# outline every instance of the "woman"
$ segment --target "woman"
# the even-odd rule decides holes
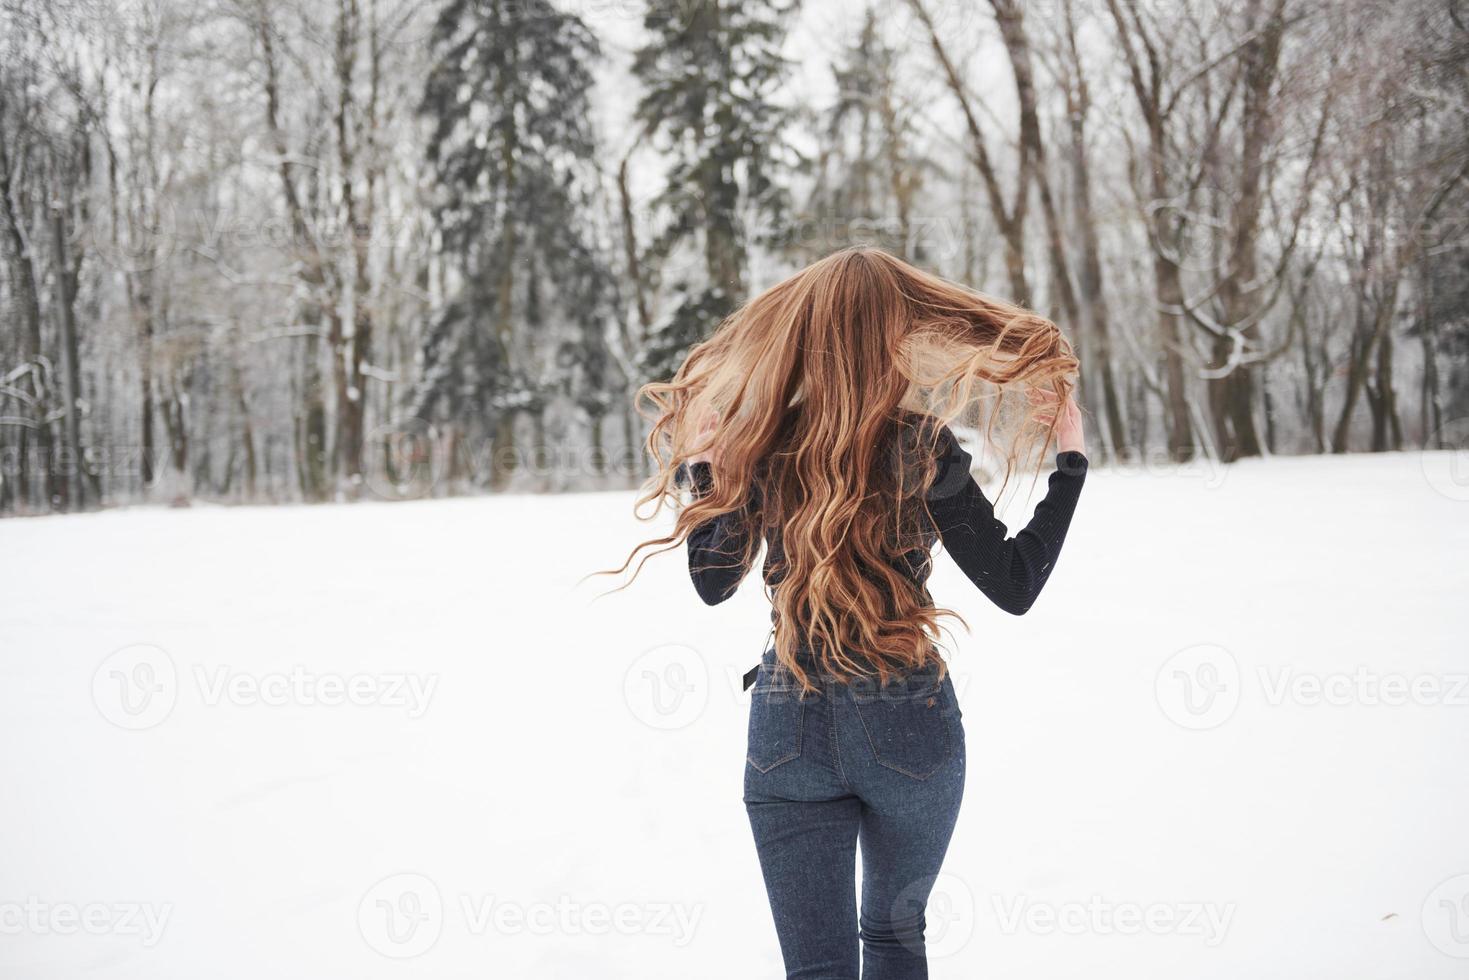
[[[857,978],[868,980],[925,977],[924,907],[956,822],[965,775],[964,732],[953,686],[936,647],[939,616],[955,614],[935,606],[926,587],[933,545],[939,541],[971,581],[1002,610],[1018,615],[1029,609],[1054,568],[1087,470],[1080,414],[1070,396],[1077,363],[1059,329],[1042,317],[928,275],[879,250],[858,247],[828,256],[750,301],[690,354],[671,382],[647,385],[641,393],[655,409],[648,445],[660,467],[641,503],[667,501],[680,508],[673,534],[639,547],[687,545],[691,578],[705,603],[720,603],[732,593],[765,544],[763,575],[772,604],[774,643],[757,669],[750,713],[744,797],[789,978]],[[1011,538],[970,474],[971,459],[947,423],[982,402],[991,440],[1006,418],[1007,394],[1018,389],[1028,394],[1008,459],[1012,468],[1024,438],[1059,450],[1047,493],[1026,528]],[[855,892],[855,852],[860,839],[863,865],[860,913]]]

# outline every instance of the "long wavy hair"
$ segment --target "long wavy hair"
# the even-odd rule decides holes
[[[729,316],[710,338],[694,347],[671,381],[645,384],[637,395],[638,410],[652,423],[645,445],[657,467],[637,501],[638,516],[651,520],[666,503],[678,515],[671,533],[638,544],[614,575],[626,571],[641,554],[629,583],[652,554],[678,547],[701,522],[729,513],[748,530],[744,553],[726,556],[741,567],[752,565],[764,538],[780,541],[784,557],[772,571],[776,656],[805,689],[813,686],[796,654],[803,650],[827,673],[841,679],[876,677],[881,681],[938,660],[939,617],[958,615],[935,607],[925,590],[903,571],[903,556],[934,542],[924,499],[936,473],[935,448],[941,425],[963,420],[980,425],[991,447],[999,430],[1015,428],[1004,454],[1006,481],[1028,446],[1038,452],[1049,444],[1055,423],[1040,424],[1024,397],[1019,412],[1007,408],[1006,392],[1035,385],[1069,398],[1078,363],[1057,325],[1035,313],[928,274],[876,248],[838,250],[762,293]],[[713,448],[712,490],[691,500],[682,494],[675,474],[690,457]]]

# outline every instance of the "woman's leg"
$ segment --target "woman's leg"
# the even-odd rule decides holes
[[[788,978],[803,980],[857,980],[860,969],[855,874],[856,850],[863,806],[846,783],[835,753],[833,699],[828,692],[803,696],[768,665],[762,667],[752,694],[744,796]]]
[[[855,796],[816,802],[753,798],[747,794],[746,803],[788,978],[803,980],[857,980],[859,964],[858,921],[855,894],[855,856],[862,806]]]
[[[962,799],[966,763],[962,723],[951,682],[914,677],[906,691],[863,692],[859,687],[842,707],[840,728],[843,768],[863,802],[860,832],[862,859],[862,899],[861,904],[862,980],[922,980],[927,977],[924,910],[952,835]]]
[[[869,809],[864,812],[860,833],[863,867],[860,933],[862,942],[862,980],[922,980],[927,979],[925,906],[940,870],[958,811],[957,800],[932,799],[933,808],[887,813]]]

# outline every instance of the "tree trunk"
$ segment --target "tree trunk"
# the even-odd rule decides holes
[[[1185,366],[1181,350],[1183,340],[1179,315],[1171,311],[1181,307],[1184,300],[1179,267],[1158,248],[1154,255],[1155,289],[1159,307],[1158,322],[1159,341],[1163,349],[1168,437],[1167,445],[1172,458],[1181,461],[1192,459],[1197,452],[1189,411]],[[1167,221],[1157,217],[1156,222]]]
[[[1374,312],[1370,332],[1362,330],[1360,325],[1354,335],[1349,363],[1347,386],[1341,411],[1333,434],[1332,449],[1333,453],[1344,453],[1348,451],[1351,422],[1358,402],[1368,385],[1373,354],[1377,346],[1387,334],[1396,304],[1398,284],[1395,280],[1388,288],[1385,295],[1378,303]],[[1377,444],[1376,425],[1374,421],[1374,448]],[[1384,424],[1384,442],[1387,428]]]
[[[1030,185],[1030,154],[1023,148],[1019,155],[1019,173],[1013,205],[1007,205],[988,151],[984,135],[964,82],[939,36],[938,29],[921,0],[908,0],[910,6],[927,31],[932,49],[944,73],[947,85],[963,112],[972,150],[972,162],[981,178],[996,226],[1005,245],[1004,259],[1013,301],[1021,305],[1032,304],[1025,266],[1025,223]]]
[[[1067,46],[1072,61],[1067,67],[1070,77],[1066,90],[1070,139],[1069,147],[1075,220],[1080,232],[1081,260],[1078,282],[1079,327],[1090,339],[1087,354],[1092,363],[1093,376],[1100,379],[1105,430],[1113,453],[1121,455],[1127,444],[1127,432],[1116,377],[1108,310],[1101,272],[1101,249],[1091,194],[1090,167],[1086,146],[1086,125],[1091,105],[1089,90],[1075,39],[1071,2],[1067,0],[1064,10]]]
[[[632,201],[628,180],[629,155],[624,157],[618,169],[617,177],[624,257],[633,294],[642,340],[646,340],[652,326],[647,297],[647,289],[641,266]]]
[[[1009,57],[1019,104],[1020,153],[1031,163],[1021,167],[1022,175],[1029,174],[1036,186],[1046,229],[1046,245],[1052,273],[1053,302],[1069,327],[1075,325],[1078,318],[1077,301],[1065,244],[1065,233],[1053,198],[1045,148],[1037,111],[1037,99],[1029,40],[1024,25],[1023,8],[1017,0],[990,0]],[[1028,187],[1020,187],[1017,194],[1029,194]]]
[[[519,228],[514,206],[505,211],[496,258],[498,273],[496,288],[495,331],[500,352],[503,377],[512,384],[517,384],[517,362],[514,339],[515,315],[514,296],[516,263],[518,258]],[[515,425],[517,410],[508,404],[496,409],[490,480],[491,489],[502,490],[508,486],[518,466]],[[519,182],[516,155],[520,139],[513,111],[503,114],[504,133],[501,138],[501,163],[507,202],[516,200]],[[518,70],[517,49],[513,40],[507,47],[508,73]],[[506,74],[502,72],[497,95],[503,100],[508,97],[504,90]]]
[[[327,426],[320,353],[326,279],[324,256],[310,226],[292,171],[292,155],[281,120],[279,75],[274,46],[275,29],[269,20],[267,7],[261,2],[253,26],[261,51],[264,73],[263,84],[266,101],[266,121],[277,160],[277,173],[285,202],[298,262],[298,277],[303,285],[295,319],[306,328],[300,359],[300,402],[293,430],[298,479],[302,497],[308,501],[321,501],[328,496]]]
[[[66,224],[60,204],[53,206],[52,219],[55,271],[57,287],[57,315],[62,353],[62,385],[65,408],[63,431],[67,457],[63,462],[66,492],[65,510],[80,509],[85,505],[83,494],[83,448],[81,444],[78,403],[80,398],[79,349],[73,304],[74,300],[72,277],[65,250]]]
[[[338,182],[346,228],[350,236],[352,263],[352,313],[350,337],[340,338],[333,351],[334,363],[338,363],[336,465],[349,493],[358,494],[362,480],[363,443],[366,402],[366,380],[363,370],[372,344],[373,322],[368,264],[373,205],[371,173],[367,181],[367,198],[359,215],[355,183],[358,147],[348,122],[354,105],[353,83],[360,16],[357,0],[340,0],[336,48],[338,95],[335,117],[339,167]],[[367,108],[369,141],[375,120],[377,56],[375,35],[371,40],[370,87],[371,94]]]
[[[1438,395],[1440,374],[1438,360],[1437,325],[1431,303],[1425,302],[1420,338],[1424,366],[1420,394],[1420,425],[1424,447],[1442,448],[1442,412]]]
[[[8,149],[6,136],[0,139],[0,214],[4,220],[4,232],[9,256],[10,284],[20,321],[18,358],[21,363],[32,365],[25,375],[30,387],[27,405],[32,424],[21,428],[18,441],[17,500],[20,506],[27,506],[35,496],[32,462],[39,463],[41,479],[49,496],[49,473],[53,469],[50,427],[46,420],[48,396],[40,359],[42,352],[41,310],[34,259],[14,196],[13,167]],[[0,110],[4,107],[4,88],[0,85]],[[34,434],[34,449],[30,443]]]
[[[1400,449],[1402,445],[1402,434],[1393,374],[1394,343],[1390,327],[1382,332],[1377,347],[1376,374],[1371,402],[1373,409],[1373,451],[1380,452]],[[1390,313],[1388,319],[1390,325],[1392,317]]]

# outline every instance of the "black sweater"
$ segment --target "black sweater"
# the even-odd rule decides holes
[[[1088,459],[1080,452],[1058,453],[1045,498],[1037,504],[1032,520],[1012,538],[970,473],[972,459],[947,427],[941,428],[937,444],[938,469],[926,496],[937,538],[968,578],[1003,611],[1019,616],[1029,610],[1047,581],[1061,550],[1088,469]],[[738,561],[743,553],[748,524],[737,512],[718,516],[694,527],[687,540],[690,574],[699,596],[711,606],[729,597],[750,569]],[[928,548],[905,555],[903,569],[924,593],[932,562]],[[691,482],[695,497],[708,493],[713,481],[709,463],[697,463],[679,470],[679,484]],[[768,538],[764,578],[773,588],[781,555],[780,542]]]

